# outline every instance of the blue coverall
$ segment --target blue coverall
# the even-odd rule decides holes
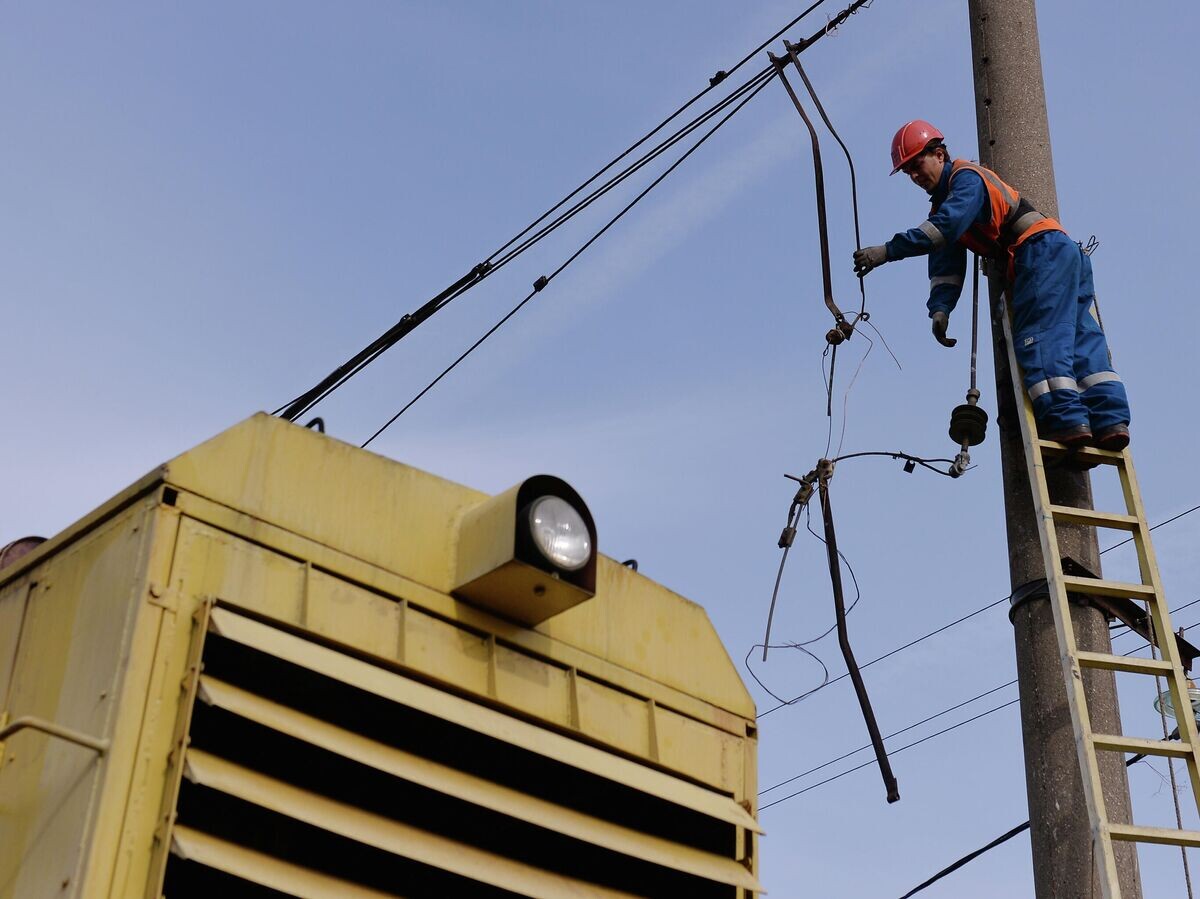
[[[1112,368],[1106,339],[1090,310],[1095,298],[1091,262],[1076,243],[1061,231],[1045,231],[1030,237],[1015,249],[1015,278],[1010,292],[1016,353],[1038,422],[1045,434],[1088,423],[1094,433],[1131,420],[1124,384]],[[957,241],[975,222],[987,222],[992,212],[983,180],[975,171],[961,170],[950,184],[951,162],[947,162],[931,198],[934,211],[923,225],[895,235],[886,245],[888,261],[927,254],[930,283],[929,312],[951,312],[959,301],[967,266],[967,248]]]

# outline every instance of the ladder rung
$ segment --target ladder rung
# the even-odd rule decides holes
[[[1159,659],[1149,659],[1132,656],[1120,656],[1112,654],[1078,651],[1074,656],[1081,667],[1092,668],[1142,674],[1161,675],[1174,673],[1171,662]]]
[[[1192,753],[1192,745],[1177,740],[1168,741],[1130,737],[1121,735],[1093,734],[1092,739],[1095,747],[1102,750],[1180,758],[1188,758]]]
[[[1107,827],[1110,838],[1118,840],[1195,847],[1200,847],[1200,832],[1171,828],[1151,827],[1138,825],[1110,823]]]
[[[1059,505],[1050,505],[1049,508],[1056,522],[1090,526],[1096,526],[1131,531],[1137,529],[1140,524],[1139,519],[1135,516],[1124,514],[1112,513]]]
[[[1083,447],[1074,451],[1074,455],[1078,458],[1083,458],[1091,462],[1116,465],[1121,465],[1124,461],[1123,453],[1088,447]],[[1044,455],[1053,457],[1066,454],[1069,450],[1061,444],[1053,441],[1038,439],[1037,444]]]
[[[1157,600],[1157,594],[1152,586],[1148,585],[1112,581],[1096,578],[1063,575],[1062,579],[1068,592],[1084,594],[1143,600]]]

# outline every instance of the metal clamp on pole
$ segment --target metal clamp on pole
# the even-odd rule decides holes
[[[97,738],[34,716],[23,716],[15,719],[0,731],[0,744],[4,743],[8,738],[22,730],[29,729],[40,731],[52,737],[64,740],[94,751],[103,756],[110,746],[110,740]]]

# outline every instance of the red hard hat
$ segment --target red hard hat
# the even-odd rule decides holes
[[[893,167],[891,174],[895,174],[905,164],[920,154],[931,140],[945,140],[942,132],[929,122],[922,120],[915,120],[906,123],[897,131],[892,141],[891,156]]]

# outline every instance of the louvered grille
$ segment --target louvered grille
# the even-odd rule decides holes
[[[523,724],[502,739],[212,632],[205,645],[200,696],[193,713],[185,779],[178,800],[175,842],[163,893],[169,898],[212,895],[347,897],[659,896],[734,899],[755,882],[736,858],[739,825],[549,756],[541,740],[562,739]],[[282,636],[301,649],[316,646],[291,635]],[[402,678],[379,668],[380,678]],[[712,792],[713,802],[733,802]],[[679,789],[703,789],[681,781]]]

